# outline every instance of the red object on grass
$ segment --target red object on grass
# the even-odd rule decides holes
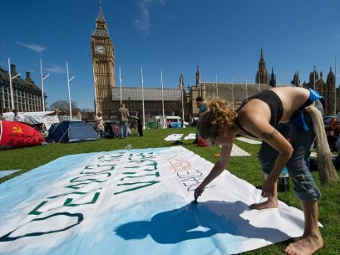
[[[35,129],[25,124],[20,122],[10,121],[2,121],[1,129],[0,144],[0,148],[13,148],[31,146],[37,145],[41,145],[45,140],[43,136]]]
[[[198,137],[197,144],[198,146],[203,147],[209,146],[209,143],[204,139],[200,137]]]

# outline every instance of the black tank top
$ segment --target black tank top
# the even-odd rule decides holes
[[[281,100],[276,93],[270,90],[264,90],[259,93],[245,99],[237,110],[238,113],[251,99],[258,99],[264,102],[269,106],[271,113],[270,123],[273,127],[277,127],[282,117],[283,113],[283,108]],[[239,117],[237,117],[235,121],[235,124],[243,131],[248,135],[252,137],[257,138],[257,137],[250,133],[245,129],[242,127],[239,121]]]

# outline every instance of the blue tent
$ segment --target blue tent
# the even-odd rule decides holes
[[[82,121],[64,121],[52,127],[49,129],[49,133],[48,136],[46,140],[49,142],[75,142],[92,140],[96,140],[97,138],[97,132],[89,125]]]

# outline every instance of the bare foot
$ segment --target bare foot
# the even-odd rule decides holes
[[[276,200],[267,200],[267,201],[260,203],[250,205],[250,209],[254,209],[259,210],[271,208],[278,208],[278,201]]]
[[[286,253],[290,255],[311,255],[315,252],[320,249],[324,246],[324,243],[322,238],[321,235],[309,235],[305,237],[304,237],[298,241],[295,242],[290,244],[285,250]]]

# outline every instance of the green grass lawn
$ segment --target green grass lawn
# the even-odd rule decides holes
[[[138,137],[135,132],[129,137],[125,139],[102,139],[97,141],[68,144],[51,144],[40,146],[0,151],[0,170],[23,169],[13,174],[0,179],[0,185],[7,180],[63,156],[73,154],[116,150],[117,149],[123,149],[129,144],[134,148],[143,148],[172,146],[174,143],[163,141],[166,136],[173,133],[179,133],[188,134],[196,131],[192,128],[184,129],[156,129],[144,130],[144,137]],[[322,196],[319,203],[320,209],[320,221],[324,226],[321,230],[323,236],[325,240],[325,248],[316,254],[332,254],[336,255],[340,254],[340,222],[340,183],[327,186],[321,186],[319,180],[317,172],[313,172],[314,177],[321,190]],[[259,145],[248,144],[237,140],[236,144],[244,150],[252,155],[249,157],[231,157],[227,169],[238,177],[246,180],[256,186],[262,185],[263,176],[257,158],[257,153],[259,149]],[[219,152],[219,148],[215,146],[211,147],[198,147],[190,141],[183,141],[183,146],[211,162],[215,162],[216,158],[215,153]],[[274,245],[244,254],[281,254],[288,242]],[[292,206],[301,208],[299,202],[296,198],[293,193],[292,183],[290,183],[290,192],[279,193],[279,199]]]

